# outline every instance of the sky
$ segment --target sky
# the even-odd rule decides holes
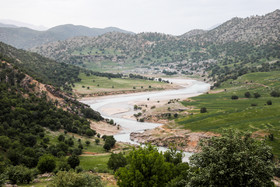
[[[0,19],[6,19],[19,21],[35,25],[42,25],[49,28],[59,25],[66,24],[72,24],[98,28],[103,28],[112,26],[137,33],[144,32],[156,32],[175,35],[180,35],[193,29],[208,29],[218,24],[220,24],[234,17],[240,17],[244,18],[254,15],[263,15],[280,8],[280,0],[0,0],[1,7],[0,14]]]

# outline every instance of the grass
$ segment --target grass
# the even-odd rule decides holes
[[[147,90],[163,89],[169,87],[170,85],[165,83],[154,81],[144,80],[140,79],[118,78],[113,78],[109,79],[106,77],[91,76],[87,76],[84,74],[80,74],[79,78],[81,78],[81,82],[79,82],[75,83],[75,87],[74,88],[75,92],[82,94],[89,94],[101,92],[123,91],[136,90],[141,91],[139,90],[144,90],[149,91]],[[148,87],[151,86],[151,88]]]
[[[96,172],[102,173],[106,173],[112,171],[108,169],[107,165],[108,159],[109,161],[110,154],[104,154],[106,155],[101,154],[103,155],[87,156],[80,156],[80,165],[83,169],[84,170],[92,170]]]
[[[82,136],[76,135],[78,134],[69,133],[69,132],[65,135],[65,134],[61,132],[57,132],[45,131],[47,132],[46,137],[48,137],[50,139],[49,144],[53,144],[54,145],[59,143],[58,138],[59,135],[62,134],[65,136],[65,141],[66,140],[70,138],[74,141],[74,145],[71,147],[69,148],[77,148],[79,144],[79,138],[81,141],[82,146],[83,144],[83,152],[101,153],[105,153],[106,152],[103,148],[104,141],[100,138],[100,142],[97,146],[94,140],[98,137],[89,138]],[[86,141],[90,141],[90,144],[88,145],[87,146]]]
[[[279,90],[280,86],[280,71],[275,72],[265,72],[251,73],[240,77],[236,80],[229,80],[222,84],[220,88],[212,91],[217,93],[204,94],[193,98],[189,101],[183,101],[182,103],[186,106],[194,106],[194,110],[189,111],[195,115],[183,116],[176,120],[176,124],[185,129],[190,129],[193,131],[205,131],[220,132],[224,128],[236,128],[242,130],[247,130],[252,132],[261,131],[274,134],[275,141],[267,143],[274,147],[274,153],[280,156],[280,150],[279,152],[280,144],[280,98],[271,97],[270,94],[272,90]],[[254,93],[258,93],[262,96],[259,98],[246,98],[244,95],[245,92],[250,92],[252,96]],[[200,108],[205,107],[207,108],[207,113],[200,113]],[[236,95],[240,98],[236,100],[230,99],[232,95]],[[268,105],[266,104],[268,100],[272,100],[272,105]]]

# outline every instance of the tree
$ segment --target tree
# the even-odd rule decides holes
[[[117,153],[119,154],[112,153],[107,164],[109,166],[107,167],[115,171],[119,168],[122,167],[124,167],[127,163],[126,159],[122,153]]]
[[[117,184],[122,187],[123,186],[165,186],[165,184],[173,178],[174,178],[173,174],[173,170],[174,166],[172,163],[166,162],[164,157],[162,153],[158,152],[156,148],[150,145],[146,147],[141,147],[138,149],[133,149],[129,154],[127,158],[128,163],[125,167],[121,167],[116,171],[115,175],[117,178]]]
[[[261,97],[262,96],[258,93],[254,93],[254,97],[257,98]]]
[[[233,100],[237,100],[238,98],[238,96],[236,95],[232,95],[231,99]]]
[[[48,172],[52,172],[55,169],[56,165],[55,159],[53,155],[46,154],[46,155],[41,156],[39,159],[37,166],[38,170],[42,173]]]
[[[190,163],[195,167],[199,168],[198,173],[191,178],[190,186],[267,186],[271,185],[271,180],[273,177],[273,166],[271,148],[266,145],[264,141],[260,141],[252,138],[250,133],[243,133],[232,129],[224,131],[221,137],[213,137],[209,139],[200,141],[200,145],[203,151],[194,155],[190,159]]]
[[[206,113],[207,111],[206,107],[202,107],[200,110],[200,113]]]
[[[103,147],[106,151],[109,151],[113,146],[114,148],[114,146],[116,142],[116,141],[113,136],[106,136],[105,139],[105,143]]]
[[[269,94],[273,97],[280,97],[280,92],[278,92],[274,90],[275,91],[273,91]]]
[[[67,163],[72,167],[70,168],[76,169],[74,168],[80,164],[80,160],[78,156],[76,155],[72,155],[67,159]]]
[[[243,95],[247,98],[250,98],[251,96],[250,92],[247,92]]]
[[[61,143],[62,142],[65,140],[65,136],[61,134],[62,135],[59,135],[58,139]]]

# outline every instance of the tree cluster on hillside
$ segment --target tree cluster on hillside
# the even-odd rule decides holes
[[[72,138],[66,138],[61,135],[58,143],[50,142],[50,138],[47,136],[46,129],[56,131],[63,129],[67,132],[75,133],[89,137],[93,136],[97,133],[90,128],[90,122],[85,118],[65,111],[61,108],[57,108],[55,104],[47,100],[44,94],[33,92],[26,88],[22,83],[26,75],[18,69],[14,69],[12,66],[5,62],[1,62],[0,66],[0,150],[1,154],[0,159],[0,168],[1,178],[0,182],[6,182],[2,179],[8,179],[14,183],[29,183],[34,177],[36,173],[32,168],[37,167],[40,172],[49,172],[56,168],[56,164],[54,164],[54,157],[63,157],[70,154],[77,155],[82,153],[82,146],[76,146]],[[95,113],[93,115],[90,109],[89,111],[85,112],[87,118],[96,118]],[[62,169],[70,169],[66,162],[58,167]],[[68,164],[72,167],[78,163],[73,158]],[[28,88],[32,88],[32,84],[28,84]]]

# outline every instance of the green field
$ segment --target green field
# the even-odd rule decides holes
[[[167,88],[171,86],[170,84],[154,81],[138,79],[120,78],[113,78],[109,79],[106,77],[92,76],[94,75],[88,76],[84,74],[80,74],[79,78],[81,78],[81,82],[79,82],[75,83],[74,91],[79,94],[90,94],[106,92],[126,91],[133,90],[141,91],[158,90]],[[151,86],[151,88],[148,87]]]
[[[91,170],[95,172],[104,173],[106,173],[112,171],[108,169],[107,164],[108,161],[110,157],[110,154],[103,154],[105,155],[88,156],[80,156],[80,166],[84,169],[82,170],[87,170],[87,171]]]
[[[220,88],[214,90],[208,94],[204,94],[193,98],[189,101],[183,101],[182,103],[186,106],[194,106],[194,109],[189,112],[194,114],[177,119],[176,122],[181,128],[190,129],[193,131],[205,131],[220,132],[224,128],[236,128],[242,130],[248,130],[252,132],[258,131],[261,132],[272,133],[275,137],[274,141],[269,142],[275,149],[273,151],[279,155],[278,146],[280,149],[280,136],[279,132],[280,128],[280,98],[270,96],[270,93],[274,90],[280,91],[280,71],[275,72],[264,72],[247,74],[238,78],[237,80],[229,80],[223,83]],[[206,113],[200,113],[200,108],[206,107],[207,111]],[[247,99],[244,95],[245,92],[250,92],[251,97]],[[230,99],[232,95],[237,95],[239,98],[235,100]],[[254,93],[258,93],[262,96],[258,98],[254,98]],[[272,105],[267,105],[268,100],[272,100]]]

